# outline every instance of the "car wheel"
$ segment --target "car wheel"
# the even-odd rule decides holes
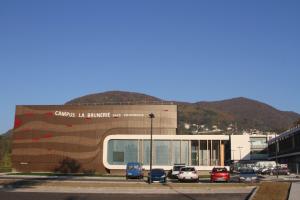
[[[128,176],[126,176],[126,180],[128,180]]]

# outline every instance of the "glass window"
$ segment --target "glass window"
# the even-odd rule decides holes
[[[213,172],[227,172],[227,169],[225,168],[215,168],[214,167]]]
[[[138,141],[136,140],[110,140],[108,143],[108,163],[114,165],[123,165],[128,163],[129,162],[137,162],[138,160]]]
[[[211,140],[208,140],[208,165],[212,165],[211,158],[212,160],[211,155],[211,148],[212,150],[211,146],[212,144]]]
[[[220,141],[218,140],[213,140],[212,143],[212,165],[221,165],[219,164],[220,158]]]
[[[113,161],[116,162],[124,162],[124,152],[120,152],[114,151],[113,154]]]
[[[153,161],[154,165],[171,165],[170,158],[170,141],[157,140],[155,141],[154,139],[153,144],[153,152],[155,152],[155,157],[154,155]]]
[[[135,165],[128,165],[127,168],[128,170],[139,169],[140,169],[141,166],[137,164]]]
[[[188,172],[192,171],[196,171],[194,167],[183,167],[185,168],[181,168],[180,171],[184,171]]]
[[[143,164],[145,165],[149,165],[150,163],[150,141],[148,140],[144,140],[143,143]]]
[[[198,140],[195,140],[191,141],[191,165],[196,166],[200,165],[198,163],[198,152],[199,142]]]
[[[187,165],[189,165],[189,142],[187,141],[181,141],[181,163]]]
[[[180,141],[172,141],[172,163],[173,165],[176,164],[182,163],[180,161]]]
[[[207,158],[208,154],[207,147],[207,140],[201,140],[200,143],[200,166],[204,166],[208,165],[207,161],[208,162]]]
[[[251,149],[260,149],[267,148],[267,139],[266,137],[260,138],[261,137],[254,138],[256,137],[250,137],[250,141]]]

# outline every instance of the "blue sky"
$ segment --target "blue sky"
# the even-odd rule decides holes
[[[291,110],[300,113],[299,75],[300,71],[300,1],[295,0],[281,1],[272,0],[230,1],[217,0],[199,1],[168,1],[164,0],[128,1],[91,1],[66,1],[58,0],[44,1],[0,0],[0,92],[0,134],[12,127],[16,104],[61,104],[73,98],[91,93],[113,90],[125,90],[145,93],[168,100],[176,100],[193,102],[204,100],[218,100],[243,96],[265,102],[281,110]]]

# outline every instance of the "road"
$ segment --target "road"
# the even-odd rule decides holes
[[[111,182],[111,181],[118,182],[146,182],[146,179],[140,180],[136,179],[132,179],[126,180],[125,177],[83,177],[77,176],[79,177],[73,176],[44,176],[46,177],[40,176],[42,177],[34,176],[0,176],[0,181],[3,180],[21,180],[19,179],[26,180],[44,181],[59,180],[64,180],[81,181],[79,182],[86,181],[92,181]],[[238,182],[238,176],[232,174],[230,182]],[[207,178],[200,178],[199,181],[203,183],[209,183],[211,179]],[[168,179],[168,182],[177,183],[179,183],[177,179]]]
[[[69,193],[48,193],[42,192],[44,193],[32,192],[0,192],[0,199],[7,200],[48,200],[109,200],[120,200],[118,199],[127,200],[133,200],[131,199],[137,200],[141,199],[142,200],[175,200],[173,199],[180,200],[243,200],[247,199],[248,194],[242,193],[244,194],[184,194],[127,194],[83,194],[73,193],[75,194]]]

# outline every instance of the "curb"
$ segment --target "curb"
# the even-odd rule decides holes
[[[259,186],[258,186],[254,188],[250,194],[250,196],[246,199],[249,200],[253,200],[259,188]]]
[[[285,199],[290,200],[291,200],[290,196],[293,183],[290,183],[290,186],[288,191],[287,198]]]
[[[21,178],[28,179],[58,179],[56,180],[65,179],[82,180],[126,180],[125,177],[117,177],[111,176],[113,177],[107,177],[85,176],[52,176],[34,175],[0,175],[0,179],[6,179],[4,178],[11,179],[23,179]]]

